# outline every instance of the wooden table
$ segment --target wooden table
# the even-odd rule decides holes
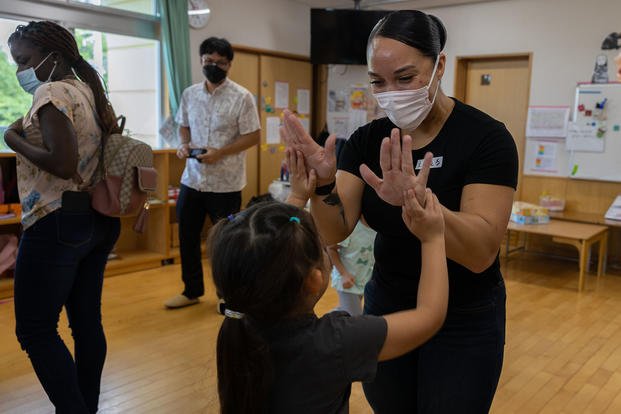
[[[508,228],[507,251],[507,257],[509,252],[508,247],[510,232],[513,231],[527,234],[534,234],[547,236],[551,236],[554,242],[571,245],[577,248],[579,255],[579,279],[578,290],[583,291],[585,280],[584,276],[588,266],[587,257],[592,245],[599,242],[599,250],[597,271],[598,277],[602,275],[606,258],[608,230],[607,226],[600,225],[579,223],[552,219],[549,223],[543,224],[530,224],[528,225],[509,222]]]

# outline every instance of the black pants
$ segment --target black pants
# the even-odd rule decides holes
[[[101,299],[104,270],[108,256],[119,235],[120,229],[120,219],[103,216],[95,212],[69,213],[58,210],[42,218],[24,232],[20,242],[15,274],[14,299],[17,337],[23,349],[27,352],[37,376],[58,413],[93,413],[97,411],[101,376],[106,354],[106,342],[101,320]],[[74,342],[75,361],[56,330],[62,306],[65,306]]]
[[[179,236],[182,271],[182,277],[185,287],[182,294],[189,298],[196,298],[204,295],[203,273],[201,259],[201,243],[200,236],[207,214],[214,224],[220,219],[236,213],[241,209],[241,191],[223,193],[201,192],[181,184],[180,191],[177,202],[177,215],[179,226]]]
[[[505,306],[506,296],[504,284],[501,280],[487,299],[461,307],[449,307],[444,325],[436,335],[420,348],[397,359],[379,363],[376,377],[373,382],[363,384],[365,395],[376,414],[488,414],[501,373],[504,351],[505,329]],[[365,288],[365,314],[381,315],[392,312],[389,297],[371,280]]]

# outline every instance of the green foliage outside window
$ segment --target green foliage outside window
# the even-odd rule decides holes
[[[5,127],[9,125],[19,118],[24,116],[32,103],[32,96],[26,93],[20,86],[16,77],[16,66],[10,62],[8,57],[4,51],[0,50],[0,127]],[[0,139],[0,150],[4,150],[8,149],[3,139]]]

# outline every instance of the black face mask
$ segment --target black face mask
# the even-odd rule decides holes
[[[216,65],[207,65],[203,67],[203,73],[206,78],[212,83],[217,84],[224,80],[227,74],[228,73]]]

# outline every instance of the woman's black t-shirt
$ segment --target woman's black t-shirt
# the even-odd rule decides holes
[[[432,151],[434,158],[427,185],[438,197],[442,205],[453,211],[459,211],[463,186],[476,183],[499,185],[517,188],[518,162],[517,150],[512,136],[501,122],[472,107],[455,100],[455,106],[438,135],[427,146],[413,151],[414,166],[423,159],[425,152]],[[400,207],[391,206],[380,199],[372,188],[365,183],[361,211],[370,226],[378,233],[375,242],[375,265],[373,279],[377,286],[394,298],[393,310],[409,308],[416,304],[416,296],[421,267],[420,242],[407,228],[403,222]],[[338,168],[360,177],[359,165],[366,164],[377,176],[382,177],[379,159],[381,142],[396,126],[387,118],[382,118],[359,128],[348,140],[339,158]],[[501,278],[498,256],[493,264],[481,274],[476,274],[452,260],[448,260],[449,281],[450,287],[449,306],[458,306],[487,298],[491,290]]]

